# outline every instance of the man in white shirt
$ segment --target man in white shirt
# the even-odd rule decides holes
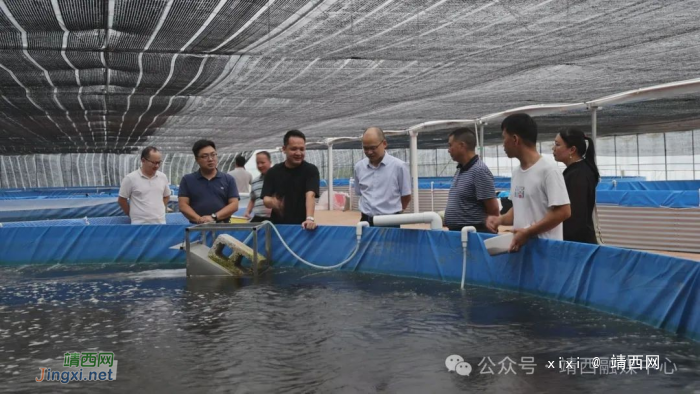
[[[118,202],[125,214],[130,217],[132,224],[166,224],[165,215],[171,192],[169,182],[166,175],[158,170],[162,164],[162,154],[158,149],[152,146],[148,146],[141,152],[141,168],[128,174],[122,181],[119,193]]]
[[[554,162],[543,159],[536,149],[537,125],[529,115],[522,113],[508,116],[501,124],[504,150],[508,158],[517,158],[521,164],[512,171],[510,198],[514,205],[507,213],[498,217],[488,217],[486,226],[496,233],[499,225],[512,225],[514,234],[510,248],[511,252],[518,251],[530,237],[534,237],[563,240],[563,229],[562,222],[571,216],[570,203],[563,175]]]
[[[355,191],[359,199],[359,209],[361,213],[361,221],[366,221],[373,227],[373,216],[397,214],[405,210],[411,200],[411,177],[408,165],[401,160],[392,156],[386,152],[387,143],[383,130],[378,127],[370,127],[364,133],[362,139],[363,149],[366,157],[355,164],[354,169],[354,177]]]
[[[245,169],[246,160],[243,156],[237,155],[235,159],[235,169],[227,174],[232,175],[235,180],[238,192],[241,193],[250,193],[250,186],[252,182],[252,174]]]

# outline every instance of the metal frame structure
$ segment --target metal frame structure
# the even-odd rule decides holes
[[[410,139],[410,168],[413,181],[412,202],[414,212],[419,213],[418,166],[417,158],[418,154],[417,138],[419,133],[447,130],[464,126],[474,126],[477,139],[478,148],[483,158],[484,152],[484,126],[490,122],[500,121],[509,115],[516,113],[526,113],[533,117],[587,110],[591,112],[591,126],[593,143],[597,146],[597,112],[605,106],[612,106],[696,93],[700,93],[700,78],[696,78],[631,90],[588,101],[573,103],[543,104],[513,108],[500,112],[490,114],[472,119],[431,121],[412,126],[404,130],[391,131],[392,135],[408,135]],[[332,209],[333,178],[332,153],[332,144],[336,142],[355,141],[357,137],[338,137],[336,138],[327,138],[324,143],[328,148],[329,165],[328,170],[329,198],[329,209]]]
[[[258,276],[259,261],[258,254],[259,231],[265,228],[265,250],[268,261],[272,263],[272,246],[271,242],[272,234],[272,230],[270,224],[266,223],[242,223],[238,224],[220,223],[215,224],[201,224],[189,227],[185,229],[185,249],[187,257],[187,264],[190,264],[190,252],[192,243],[200,243],[206,246],[206,233],[212,232],[212,240],[215,240],[218,232],[225,231],[235,231],[248,230],[252,231],[253,239],[253,260],[252,258],[254,277]],[[190,241],[190,234],[193,232],[200,232],[200,241]]]

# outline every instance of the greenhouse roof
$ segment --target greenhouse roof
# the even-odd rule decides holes
[[[486,143],[496,143],[500,137],[498,113],[514,108],[552,103],[576,104],[568,111],[537,116],[543,138],[571,125],[589,131],[591,116],[585,104],[625,91],[696,78],[700,69],[700,24],[696,23],[700,1],[595,1],[329,0],[278,0],[256,1],[224,0],[54,0],[48,1],[0,0],[0,87],[3,101],[0,111],[0,154],[80,152],[129,153],[154,144],[170,152],[187,152],[197,138],[212,138],[224,153],[280,146],[284,132],[294,127],[303,130],[311,141],[344,136],[358,136],[367,126],[376,125],[388,130],[403,130],[425,122],[444,119],[486,119]],[[643,97],[644,101],[623,103],[599,101],[598,135],[604,135],[700,129],[700,94],[692,89]],[[444,129],[420,134],[420,147],[444,146]],[[392,137],[392,147],[408,144],[407,137]]]

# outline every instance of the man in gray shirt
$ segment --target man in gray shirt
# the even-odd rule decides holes
[[[250,192],[250,185],[252,182],[252,175],[244,168],[246,161],[244,157],[238,155],[235,159],[235,169],[229,173],[235,180],[237,188],[239,193],[246,193]]]
[[[260,172],[260,176],[253,181],[251,189],[249,202],[244,217],[249,218],[251,222],[260,222],[270,219],[270,208],[265,207],[261,195],[264,182],[264,178],[268,171],[272,166],[270,154],[266,151],[261,151],[256,154],[256,164],[257,168]]]
[[[379,215],[397,214],[405,210],[411,200],[411,179],[409,167],[405,162],[386,153],[387,142],[381,127],[370,127],[364,133],[362,139],[363,149],[366,157],[354,165],[354,177],[355,191],[359,198],[359,208],[362,214],[361,221],[367,221],[373,226],[373,217]]]

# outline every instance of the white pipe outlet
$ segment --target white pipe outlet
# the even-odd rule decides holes
[[[438,214],[434,212],[424,212],[422,213],[388,215],[380,215],[373,218],[375,226],[392,226],[404,224],[429,223],[431,227],[431,230],[442,230],[442,220]]]
[[[369,227],[369,223],[366,221],[360,221],[356,226],[356,233],[357,241],[359,242],[361,238],[363,231],[363,227]]]
[[[466,274],[467,246],[468,242],[468,232],[476,232],[476,228],[472,226],[466,226],[461,229],[461,239],[463,251],[463,266],[461,284],[461,289],[464,289],[464,286]]]

